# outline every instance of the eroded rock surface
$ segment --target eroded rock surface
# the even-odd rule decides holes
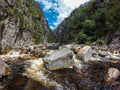
[[[48,69],[50,70],[54,70],[68,68],[72,66],[74,66],[74,62],[73,57],[74,53],[73,55],[73,51],[72,51],[68,48],[64,48],[60,50],[59,50],[47,55],[47,56],[44,57],[45,64]]]
[[[77,56],[77,58],[80,60],[86,61],[87,63],[88,59],[89,61],[92,56],[92,48],[90,46],[86,46],[82,48],[78,51]]]

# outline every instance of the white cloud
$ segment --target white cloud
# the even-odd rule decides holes
[[[54,26],[50,26],[50,27],[52,30],[56,28]]]
[[[57,27],[57,25],[61,23],[64,19],[65,18],[69,16],[70,14],[74,9],[79,7],[81,3],[82,4],[90,0],[55,0],[55,3],[52,3],[52,0],[36,0],[40,2],[44,5],[44,7],[43,11],[47,12],[49,9],[53,9],[57,12],[55,13],[59,13],[58,14],[57,18],[56,16],[57,20],[57,21],[53,23],[55,26],[55,27],[50,27],[53,29],[56,27]]]

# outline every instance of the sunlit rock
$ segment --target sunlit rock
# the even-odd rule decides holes
[[[42,58],[40,58],[35,60],[30,60],[26,61],[29,65],[30,66],[26,67],[24,75],[27,76],[27,77],[39,82],[44,86],[50,88],[48,87],[61,86],[61,85],[56,82],[51,80],[48,78],[49,73],[46,69],[45,71],[44,64],[44,60],[43,62]]]
[[[72,50],[75,52],[73,53],[78,53],[78,52],[82,47],[80,45],[74,44],[76,45],[73,45]]]
[[[11,51],[7,53],[9,54],[1,55],[0,54],[0,58],[1,58],[5,61],[11,61],[18,60],[18,56],[19,57],[21,52],[20,51],[11,50]]]
[[[73,59],[73,54],[74,56],[73,52],[74,51],[72,51],[68,48],[62,48],[64,49],[59,50],[45,56],[44,59],[46,68],[50,70],[55,70],[68,68],[75,65],[73,64],[75,63]]]
[[[109,68],[106,76],[106,82],[111,83],[118,79],[119,74],[120,76],[120,71],[118,69],[114,68],[110,68],[110,70]]]
[[[75,63],[74,67],[77,72],[81,72],[81,70],[83,67],[83,65],[81,61],[77,59],[76,58],[75,54],[74,57],[73,56]]]
[[[92,56],[92,48],[90,46],[86,46],[82,48],[78,51],[78,52],[76,56],[77,56],[77,59],[87,62],[88,62],[88,59],[89,61]]]

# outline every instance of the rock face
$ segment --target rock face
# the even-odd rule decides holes
[[[24,45],[28,45],[40,43],[40,42],[46,44],[47,40],[47,36],[50,31],[50,28],[49,30],[47,22],[43,15],[42,11],[38,3],[33,1],[21,0],[17,1],[13,0],[3,0],[1,1],[0,2],[0,47],[2,52],[6,50],[7,49],[17,48],[21,48]],[[22,6],[24,7],[21,7]]]
[[[68,68],[74,65],[75,61],[74,63],[73,57],[73,53],[70,49],[66,48],[63,48],[63,49],[56,51],[46,56],[45,57],[44,59],[46,67],[50,70],[54,70]]]
[[[107,41],[109,45],[110,48],[113,49],[120,49],[120,30],[115,31],[117,32],[111,34],[107,39]]]
[[[54,31],[54,33],[56,41],[57,41],[64,44],[74,42],[82,43],[84,42],[79,42],[79,38],[77,41],[76,39],[80,37],[78,36],[83,36],[78,33],[83,32],[85,33],[82,35],[87,35],[87,39],[83,40],[84,41],[86,40],[86,43],[90,42],[99,41],[100,38],[102,38],[112,47],[116,48],[120,48],[120,33],[119,20],[119,16],[117,19],[114,19],[114,18],[118,16],[119,14],[117,10],[119,10],[120,8],[120,7],[118,7],[117,8],[117,4],[119,6],[119,1],[119,0],[111,2],[110,0],[92,0],[86,4],[80,5],[80,7],[75,9],[71,14],[70,16],[63,20],[63,22],[59,24],[57,28]],[[106,14],[105,17],[113,17],[113,19],[114,20],[115,20],[115,23],[111,22],[113,25],[114,26],[108,29],[110,30],[107,30],[105,28],[108,28],[102,23],[107,23],[107,19],[102,22],[99,21],[104,18],[100,18],[103,17],[101,13],[98,13],[98,9],[99,10],[103,11],[103,7],[109,9],[105,11],[105,13],[109,13],[111,14],[110,15],[110,16]],[[104,31],[103,33],[99,33],[100,30],[101,32],[104,28],[105,30]],[[111,10],[115,9],[115,11],[111,13],[110,12],[108,11],[113,11]],[[109,4],[110,5],[112,4],[114,5],[108,8]],[[93,9],[96,8],[96,10]],[[101,17],[97,17],[100,16],[102,16]],[[101,22],[101,27],[100,25]],[[96,16],[93,16],[94,15]],[[92,25],[93,24],[95,25]],[[116,25],[117,24],[119,25]],[[99,27],[96,27],[97,26]],[[99,28],[100,27],[102,28]],[[93,38],[95,39],[92,39]]]
[[[92,48],[90,46],[86,46],[82,48],[81,48],[77,54],[77,58],[80,60],[86,61],[87,63],[88,59],[89,61],[92,56]]]

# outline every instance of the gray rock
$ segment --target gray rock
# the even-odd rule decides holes
[[[78,59],[83,61],[88,62],[88,59],[89,61],[92,56],[92,48],[90,46],[86,46],[81,49],[79,51],[76,56],[77,58]]]
[[[69,67],[74,66],[75,63],[73,59],[73,55],[74,55],[72,51],[71,50],[67,48],[62,48],[64,49],[59,50],[45,56],[44,59],[46,68],[48,68],[50,70],[56,70],[60,69],[69,68]]]
[[[31,3],[31,4],[35,4],[37,10],[38,8],[40,12],[38,12],[42,14],[41,15],[40,17],[39,15],[33,16],[33,13],[29,12],[29,9],[27,5],[26,6],[27,0],[17,0],[19,1],[13,0],[0,0],[0,31],[0,44],[1,52],[5,52],[6,50],[10,50],[15,48],[16,49],[20,49],[25,45],[32,45],[37,43],[43,43],[45,46],[47,43],[47,38],[48,34],[52,34],[52,31],[49,29],[48,24],[43,14],[38,2]],[[35,28],[33,24],[35,20],[39,20],[39,23],[40,21],[42,27],[36,27]],[[21,13],[21,15],[17,15],[14,11],[15,10],[20,13]],[[39,33],[37,37],[34,35],[36,35],[35,33]],[[19,3],[21,3],[21,5],[19,6],[16,5]],[[23,13],[28,13],[30,14],[25,14]],[[21,9],[20,6],[23,6]],[[38,39],[38,37],[39,37],[41,38]],[[33,31],[34,28],[34,32]],[[37,42],[36,40],[37,39]]]
[[[108,46],[106,45],[104,45],[100,47],[102,51],[107,51],[108,50]]]
[[[108,52],[106,51],[99,50],[98,52],[100,56],[104,57],[108,55]]]
[[[108,44],[110,45],[108,45],[110,49],[118,49],[116,50],[120,49],[120,29],[118,28],[119,29],[115,31],[117,32],[111,33],[113,34],[108,37],[107,38],[107,42],[110,42]]]

